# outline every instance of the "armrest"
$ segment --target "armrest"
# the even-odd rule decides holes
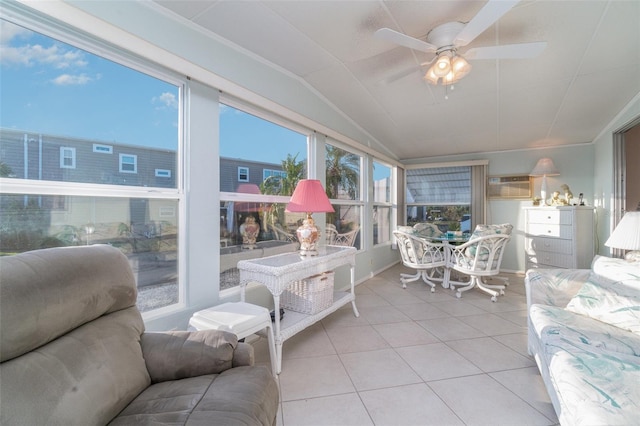
[[[527,303],[528,308],[533,304],[541,304],[562,307],[566,306],[587,280],[590,274],[590,269],[532,269],[526,272],[525,283]]]
[[[217,330],[204,330],[200,331],[177,331],[157,333],[144,333],[141,337],[141,346],[147,369],[153,383],[209,374],[215,374],[240,365],[251,365],[253,361],[253,348],[247,344],[238,344],[236,334]]]

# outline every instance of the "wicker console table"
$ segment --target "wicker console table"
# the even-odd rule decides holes
[[[355,275],[355,255],[357,250],[353,247],[331,246],[320,247],[318,256],[302,257],[296,252],[255,259],[239,261],[237,265],[240,273],[241,299],[244,303],[246,286],[252,281],[266,286],[273,296],[275,313],[280,311],[280,296],[292,283],[324,272],[331,271],[338,267],[345,265],[350,265],[350,291],[338,291],[334,292],[333,304],[322,311],[309,315],[287,310],[281,322],[278,314],[275,316],[274,333],[276,348],[277,372],[281,373],[282,348],[284,341],[330,314],[351,301],[355,317],[359,316],[355,301],[354,285]]]

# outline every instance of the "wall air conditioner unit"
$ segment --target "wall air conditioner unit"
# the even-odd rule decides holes
[[[533,184],[532,179],[529,175],[511,175],[507,176],[488,176],[487,195],[489,199],[531,199],[532,197]]]

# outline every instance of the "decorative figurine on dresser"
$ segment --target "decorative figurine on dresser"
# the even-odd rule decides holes
[[[537,268],[557,268],[588,269],[595,255],[595,208],[588,206],[561,206],[525,207],[525,247],[526,269]]]

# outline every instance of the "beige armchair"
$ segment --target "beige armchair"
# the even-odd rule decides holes
[[[140,313],[136,307],[136,283],[127,259],[118,249],[105,245],[39,250],[0,258],[2,277],[0,281],[0,375],[2,379],[0,424],[7,425],[100,425],[165,424],[180,425],[188,423],[274,425],[279,399],[278,387],[269,369],[263,366],[253,366],[253,350],[250,345],[238,342],[234,334],[218,331],[147,333]]]

